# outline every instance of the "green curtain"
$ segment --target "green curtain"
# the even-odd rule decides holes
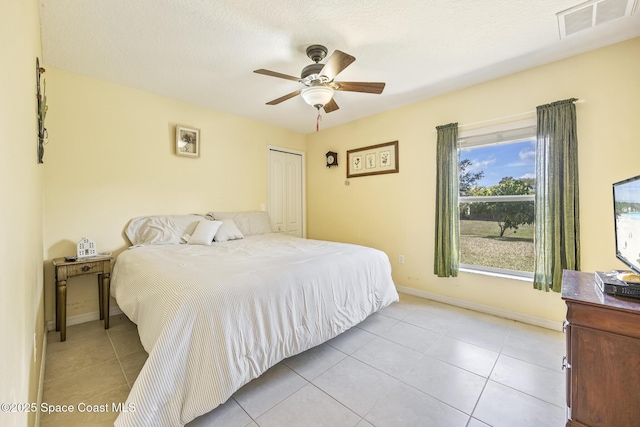
[[[535,243],[534,288],[541,290],[560,292],[562,269],[579,270],[580,257],[579,226],[578,156],[575,99],[569,99],[537,107],[537,119],[535,225],[534,237]]]
[[[439,277],[456,277],[459,269],[459,247],[458,243],[459,233],[459,217],[458,194],[459,182],[458,159],[458,123],[453,123],[437,127],[437,166],[436,189],[436,214],[435,237],[434,273]]]

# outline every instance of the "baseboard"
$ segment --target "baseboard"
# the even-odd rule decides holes
[[[562,322],[538,317],[485,305],[442,295],[429,292],[401,286],[395,286],[399,292],[423,298],[456,306],[476,311],[525,323],[558,331],[562,331]]]
[[[46,355],[47,339],[47,335],[46,330],[43,334],[41,350],[41,363],[38,384],[37,403],[37,407],[40,408],[42,401],[43,393],[44,389],[45,367]],[[41,419],[41,411],[37,410],[39,411],[35,411],[35,427],[40,427]]]
[[[100,319],[100,314],[98,310],[94,312],[86,313],[74,316],[68,317],[66,323],[67,327]],[[111,305],[109,312],[110,316],[118,315],[123,313],[119,307]],[[51,320],[47,322],[47,331],[55,331],[55,320]]]

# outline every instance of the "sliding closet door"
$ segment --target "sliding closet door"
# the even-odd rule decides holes
[[[269,153],[269,213],[274,229],[285,234],[299,237],[303,237],[303,163],[302,154],[282,151],[270,148]]]

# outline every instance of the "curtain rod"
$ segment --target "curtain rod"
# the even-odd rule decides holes
[[[525,115],[532,114],[536,113],[536,109],[531,111],[529,111],[510,115],[491,119],[475,122],[458,125],[458,128],[477,125],[487,123],[494,122],[517,117]],[[579,99],[575,101],[574,100],[574,104],[578,104],[585,103],[587,99]],[[437,133],[437,130],[432,131]]]

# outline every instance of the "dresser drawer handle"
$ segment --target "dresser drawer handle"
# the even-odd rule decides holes
[[[562,370],[564,371],[566,369],[571,369],[571,365],[569,364],[567,360],[567,356],[563,356],[562,365]]]
[[[89,271],[91,268],[90,266],[86,265],[82,267],[82,271],[85,272]]]
[[[569,322],[568,320],[564,320],[562,326],[562,332],[565,333],[568,326],[569,326]]]

